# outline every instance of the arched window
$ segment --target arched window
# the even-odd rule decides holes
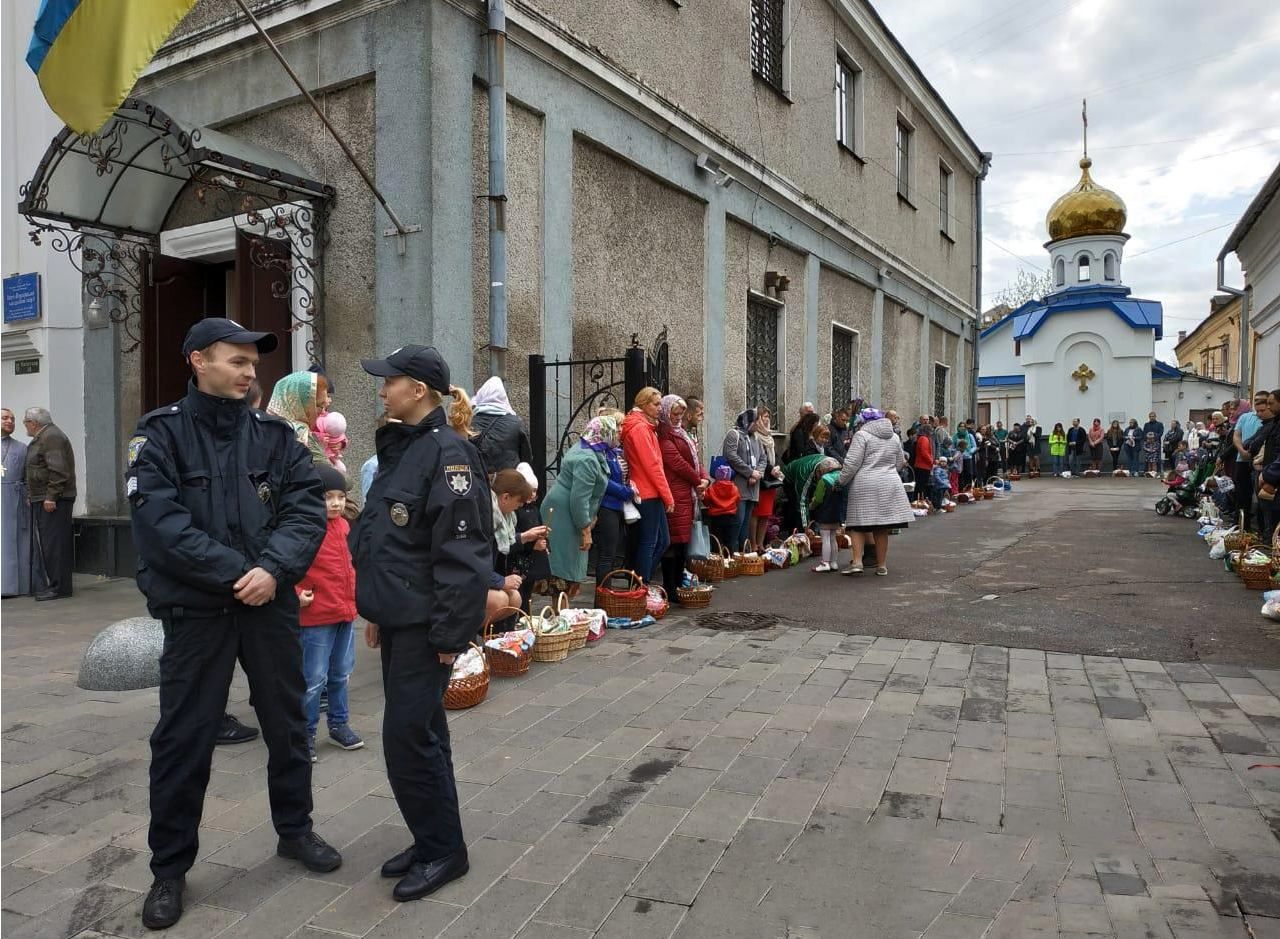
[[[1091,281],[1091,262],[1090,257],[1086,254],[1082,254],[1077,258],[1078,272],[1078,282],[1085,283]]]
[[[1065,262],[1063,258],[1058,258],[1055,264],[1055,275],[1054,280],[1055,286],[1065,286]]]
[[[1104,256],[1104,280],[1109,281],[1116,281],[1116,255],[1112,252],[1107,252]]]

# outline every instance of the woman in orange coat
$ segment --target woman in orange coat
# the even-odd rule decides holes
[[[640,496],[639,538],[635,560],[636,573],[648,584],[669,544],[668,514],[674,510],[674,501],[664,470],[657,432],[662,395],[656,388],[646,387],[636,395],[635,406],[624,420],[620,435],[624,456],[629,466],[631,483]]]

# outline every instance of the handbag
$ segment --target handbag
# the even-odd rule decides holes
[[[709,476],[713,479],[719,479],[718,471],[723,467],[731,467],[726,458],[721,455],[717,455],[712,458],[709,469]]]
[[[710,553],[710,537],[708,528],[702,520],[698,519],[692,523],[691,535],[687,550],[687,557],[691,559],[706,559]]]
[[[622,512],[625,524],[632,524],[640,520],[640,513],[638,508],[633,501],[628,501],[623,503]]]

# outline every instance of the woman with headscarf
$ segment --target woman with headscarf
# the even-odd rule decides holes
[[[892,420],[878,409],[868,408],[861,411],[862,425],[853,437],[836,485],[848,490],[845,526],[853,530],[852,563],[843,574],[862,573],[865,544],[869,535],[874,544],[878,576],[888,575],[886,564],[889,530],[895,528],[905,528],[914,516],[899,473],[906,461],[901,439],[894,433]]]
[[[645,387],[636,395],[634,407],[624,420],[621,431],[622,450],[629,469],[631,483],[640,496],[637,542],[634,565],[635,572],[648,584],[669,544],[668,515],[674,510],[675,504],[664,470],[657,432],[662,395],[656,388]]]
[[[657,431],[665,476],[674,500],[674,508],[668,518],[670,547],[661,560],[664,587],[673,602],[682,584],[686,557],[694,522],[697,518],[699,498],[709,484],[708,476],[701,466],[696,447],[684,426],[683,417],[687,409],[685,401],[678,396],[669,394],[661,398]]]
[[[532,450],[528,436],[509,401],[505,386],[501,378],[493,376],[481,385],[473,401],[474,414],[472,422],[473,437],[472,442],[480,452],[490,476],[504,469],[515,469],[520,462],[532,463]]]
[[[734,545],[730,546],[732,550],[743,550],[743,545],[749,542],[750,532],[750,521],[760,494],[760,482],[766,469],[764,449],[755,435],[757,416],[757,409],[751,408],[740,413],[736,418],[735,427],[729,430],[723,442],[722,455],[734,472],[734,482],[740,494]]]
[[[311,429],[318,416],[320,399],[327,396],[326,379],[312,371],[300,371],[288,374],[277,381],[266,409],[267,413],[285,420],[294,428],[298,441],[307,448],[314,462],[319,465],[329,466],[330,462],[322,444]]]
[[[758,411],[755,434],[764,454],[764,474],[761,479],[759,499],[754,509],[749,523],[750,537],[753,549],[760,553],[764,548],[769,522],[774,513],[777,490],[782,484],[782,470],[777,464],[775,445],[771,431],[771,416],[768,408],[762,406]]]
[[[1087,433],[1087,441],[1089,449],[1090,469],[1096,471],[1100,471],[1103,457],[1103,446],[1105,438],[1105,431],[1099,418],[1094,418]]]
[[[552,591],[562,590],[572,599],[587,576],[588,553],[592,545],[592,530],[610,477],[605,454],[616,444],[618,437],[617,421],[611,417],[597,417],[587,423],[578,445],[564,452],[559,471],[542,505],[542,517],[546,523]]]

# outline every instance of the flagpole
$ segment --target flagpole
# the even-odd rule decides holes
[[[400,253],[405,254],[405,236],[416,231],[422,231],[420,226],[407,227],[389,204],[366,169],[362,165],[331,123],[317,101],[285,58],[281,51],[244,0],[234,0],[266,43],[271,51],[310,105],[387,214],[395,228],[400,242]]]

